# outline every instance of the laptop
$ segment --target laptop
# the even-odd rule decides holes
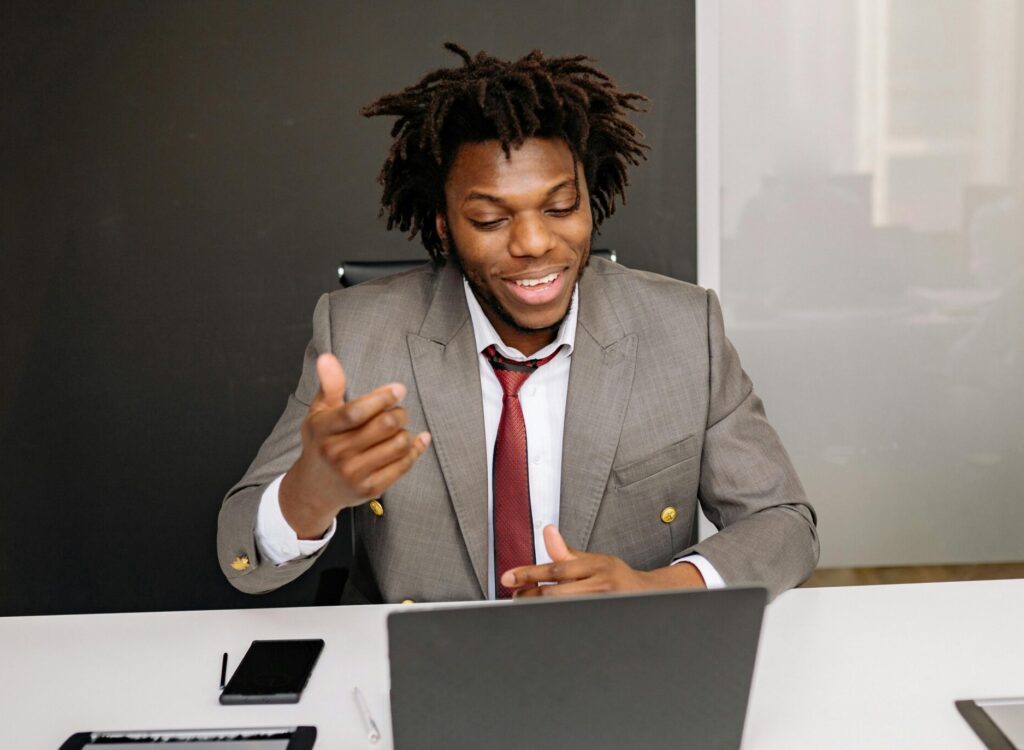
[[[436,609],[410,609],[391,613],[388,618],[393,739],[396,750],[487,748],[491,750],[557,749],[736,750],[740,745],[767,593],[763,588],[729,588],[720,590],[618,595],[561,600],[533,600]]]

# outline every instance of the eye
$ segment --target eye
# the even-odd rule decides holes
[[[556,208],[548,209],[547,213],[551,216],[556,217],[564,217],[569,215],[573,213],[577,210],[575,206],[570,206],[563,208]]]
[[[504,219],[498,219],[487,221],[481,221],[469,219],[470,224],[477,229],[485,231],[497,230],[504,221]]]

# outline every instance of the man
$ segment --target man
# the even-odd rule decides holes
[[[415,85],[367,106],[365,116],[395,115],[394,142],[381,174],[388,227],[419,234],[434,263],[417,270],[321,297],[299,386],[250,469],[223,501],[217,546],[223,571],[238,589],[256,594],[284,585],[309,567],[332,536],[339,511],[354,507],[355,559],[344,599],[364,602],[549,596],[758,583],[775,595],[807,578],[817,562],[818,548],[813,509],[724,332],[719,304],[712,291],[589,257],[593,233],[624,195],[628,166],[638,164],[646,149],[626,115],[644,97],[622,92],[583,57],[546,58],[538,51],[511,63],[449,45],[464,65],[432,72]],[[697,500],[720,531],[698,545],[690,546]]]

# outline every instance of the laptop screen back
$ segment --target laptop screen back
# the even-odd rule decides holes
[[[486,747],[490,750],[559,748],[677,750],[735,750],[740,744],[766,596],[764,589],[750,588],[532,601],[432,610],[404,610],[389,615],[392,723],[396,750]]]

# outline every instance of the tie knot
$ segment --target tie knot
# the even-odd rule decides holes
[[[533,359],[522,361],[511,360],[499,354],[495,346],[491,345],[486,348],[483,353],[487,357],[502,388],[505,397],[517,395],[521,387],[534,371],[548,362],[557,354],[560,349],[541,359]]]

